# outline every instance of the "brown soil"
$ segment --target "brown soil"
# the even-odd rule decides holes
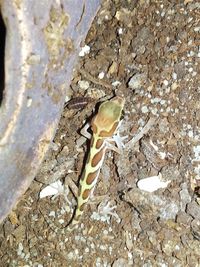
[[[69,94],[65,100],[79,96],[84,97],[76,100],[89,102],[86,107],[81,101],[78,109],[73,109],[73,105],[64,108],[56,136],[36,178],[11,214],[0,226],[0,266],[32,266],[36,267],[49,266],[117,266],[200,266],[200,146],[200,92],[198,79],[200,54],[199,25],[200,2],[191,0],[179,1],[134,1],[112,0],[104,2],[87,36],[86,43],[90,48],[90,52],[81,58],[72,82]],[[77,140],[81,143],[80,130],[96,111],[97,104],[116,95],[123,95],[126,99],[123,122],[120,129],[122,135],[128,135],[127,146],[121,155],[109,151],[104,162],[97,186],[94,193],[94,198],[88,205],[80,222],[79,228],[70,234],[61,229],[72,217],[72,211],[63,195],[54,198],[48,197],[40,199],[39,192],[47,185],[60,179],[70,191],[67,196],[72,203],[77,192],[76,184],[83,168],[89,147],[88,140],[79,146]],[[150,193],[139,189],[137,185],[138,180],[161,174],[164,181],[170,181],[167,187]],[[128,141],[142,131],[149,120],[153,121],[148,130],[138,141],[131,145]],[[108,202],[115,207],[111,214],[104,209]]]

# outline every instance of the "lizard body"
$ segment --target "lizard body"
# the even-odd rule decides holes
[[[120,122],[121,115],[124,105],[125,99],[117,96],[112,99],[104,102],[100,106],[98,112],[91,122],[91,128],[93,133],[91,141],[90,150],[85,168],[83,172],[80,180],[79,191],[77,200],[77,204],[75,212],[70,224],[69,229],[73,230],[75,226],[79,223],[80,216],[82,215],[85,205],[88,201],[94,189],[97,182],[100,171],[105,155],[106,149],[112,149],[118,151],[117,147],[112,144],[113,140],[120,148],[120,139],[119,141],[119,145],[116,137],[116,133],[118,129]],[[115,138],[112,137],[115,136]]]

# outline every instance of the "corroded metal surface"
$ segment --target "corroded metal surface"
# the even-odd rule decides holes
[[[53,137],[61,114],[67,89],[70,83],[73,69],[77,60],[81,41],[83,41],[100,4],[100,0],[87,0],[83,1],[77,0],[72,1],[64,0],[57,1],[49,0],[33,1],[35,0],[13,1],[5,0],[1,2],[1,10],[6,29],[5,68],[5,87],[3,100],[0,109],[0,221],[4,218],[15,204],[21,194],[25,192],[34,177]]]

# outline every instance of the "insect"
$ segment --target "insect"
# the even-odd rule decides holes
[[[127,137],[120,137],[118,131],[120,124],[120,120],[125,101],[122,97],[117,96],[112,99],[104,102],[100,106],[98,112],[91,122],[91,127],[93,134],[91,139],[90,150],[85,168],[83,172],[81,177],[76,209],[73,217],[71,221],[68,225],[68,231],[72,231],[79,222],[80,217],[83,213],[84,208],[94,190],[100,171],[105,155],[106,150],[109,149],[113,150],[119,153],[121,148],[123,147],[123,142],[121,141]],[[112,143],[114,142],[117,146],[117,147]]]
[[[92,98],[90,97],[83,97],[79,96],[79,97],[72,98],[67,104],[67,107],[70,109],[81,109],[85,107],[85,105],[86,107],[88,103],[92,102]]]

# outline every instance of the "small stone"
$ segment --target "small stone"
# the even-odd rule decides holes
[[[187,203],[189,203],[191,201],[191,197],[188,190],[187,185],[186,183],[182,183],[181,186],[182,189],[181,190],[179,193],[181,201],[181,203],[180,207],[182,211],[186,211],[185,210]]]
[[[176,219],[177,223],[186,224],[184,225],[189,225],[192,219],[192,217],[186,213],[182,211],[180,211],[177,215]]]
[[[171,88],[174,92],[178,87],[178,85],[175,81],[173,84],[172,82]]]
[[[73,252],[69,252],[67,255],[68,259],[72,260],[75,256],[74,256]]]
[[[153,108],[151,111],[152,114],[155,115],[157,114],[158,110],[157,108]]]
[[[116,12],[115,17],[117,20],[123,23],[129,27],[133,26],[132,25],[132,15],[131,11],[126,8],[122,8]]]
[[[79,52],[79,56],[82,57],[86,55],[87,53],[88,55],[90,51],[90,47],[88,45],[84,45],[86,46],[82,47],[81,51]]]
[[[20,256],[23,250],[23,246],[22,243],[19,243],[17,253],[18,256]]]
[[[194,219],[191,223],[192,230],[197,233],[199,233],[200,229],[200,221],[196,219]]]
[[[195,155],[194,161],[200,161],[200,145],[195,146],[193,147],[193,151]]]
[[[115,73],[117,73],[118,69],[118,65],[117,62],[113,62],[109,68],[108,73],[111,75]]]
[[[133,242],[131,232],[130,234],[127,230],[125,233],[126,242],[126,246],[129,251],[131,251],[133,248]]]
[[[17,242],[19,242],[19,241],[24,239],[25,235],[25,230],[26,230],[25,226],[21,225],[19,226],[14,230],[13,234],[15,237]]]
[[[171,202],[167,204],[161,208],[160,209],[160,218],[164,220],[175,219],[177,214],[179,210],[179,207],[176,202],[171,201]]]
[[[194,26],[194,31],[196,32],[200,32],[200,26],[196,26],[195,28]]]
[[[114,81],[112,84],[112,86],[116,87],[122,84],[121,83],[120,81]]]
[[[100,72],[98,76],[99,79],[103,79],[105,75],[105,73],[104,72]]]
[[[60,224],[64,224],[65,220],[64,219],[60,219],[58,220]]]
[[[164,253],[168,256],[171,256],[175,249],[175,241],[171,240],[164,240],[162,244],[162,249]]]
[[[200,220],[200,207],[196,202],[192,201],[192,202],[188,204],[186,208],[186,212],[194,218]]]
[[[15,212],[13,211],[11,211],[9,215],[10,223],[11,221],[12,225],[16,225],[19,224],[19,221]]]
[[[32,98],[28,98],[27,101],[27,107],[30,107],[32,104]]]
[[[172,75],[173,80],[176,80],[177,78],[177,74],[174,72]]]
[[[123,29],[121,28],[118,29],[118,33],[119,35],[123,34]]]
[[[197,74],[197,72],[195,71],[193,72],[192,73],[192,77],[195,77]]]
[[[105,92],[103,90],[99,90],[95,88],[89,88],[87,91],[86,95],[84,96],[89,97],[90,97],[94,99],[100,99],[104,97],[105,96]]]
[[[49,213],[49,217],[50,216],[55,218],[55,214],[56,216],[55,211],[52,211]]]
[[[85,249],[86,254],[87,253],[89,253],[89,248],[87,246]]]
[[[188,133],[188,136],[191,138],[193,138],[194,135],[192,130],[191,129]]]
[[[149,111],[147,106],[143,106],[141,109],[142,113],[148,113]]]
[[[166,80],[164,80],[163,83],[165,86],[168,86],[169,82]]]
[[[166,188],[167,186],[170,182],[170,181],[165,182],[161,180],[163,179],[162,178],[161,174],[157,176],[153,176],[142,179],[138,181],[137,185],[139,189],[149,192],[153,192],[161,188]]]
[[[141,88],[145,81],[146,81],[147,77],[145,73],[136,73],[136,74],[132,76],[128,83],[128,86],[132,89],[137,89]]]
[[[193,68],[191,66],[188,70],[188,72],[192,72],[193,70]]]
[[[120,258],[115,261],[114,262],[112,265],[112,267],[127,267],[128,265],[128,261],[127,260],[123,258]]]
[[[80,89],[87,90],[89,87],[89,82],[84,80],[80,80],[78,83],[78,84],[80,88]]]
[[[161,120],[160,119],[159,128],[160,132],[164,133],[164,134],[168,132],[169,130],[169,123],[167,119],[165,118]]]

